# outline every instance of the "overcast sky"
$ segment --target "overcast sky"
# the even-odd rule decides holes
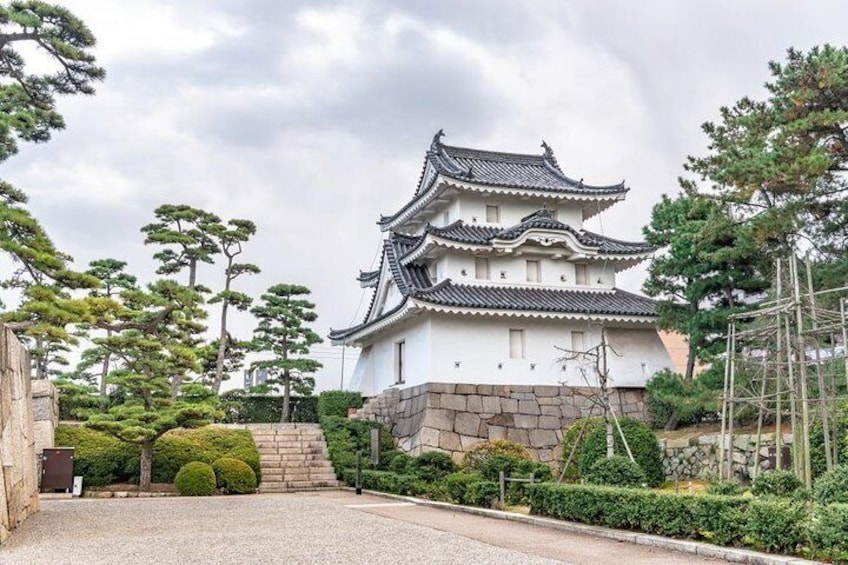
[[[95,54],[109,75],[94,97],[61,101],[68,128],[46,145],[28,146],[4,165],[3,176],[30,194],[32,208],[61,248],[83,268],[92,258],[113,257],[128,261],[132,271],[148,279],[154,266],[139,230],[160,203],[188,203],[227,218],[251,218],[259,229],[244,258],[259,264],[264,273],[239,284],[254,296],[278,281],[310,286],[319,316],[315,328],[324,336],[329,327],[345,327],[363,315],[366,304],[354,276],[370,266],[380,240],[377,216],[393,212],[411,197],[432,133],[444,127],[448,144],[518,152],[539,152],[542,138],[552,146],[566,175],[602,185],[625,179],[632,192],[591,227],[614,237],[637,240],[659,195],[675,192],[686,154],[703,154],[706,142],[698,126],[743,95],[762,97],[769,59],[782,59],[786,48],[846,43],[847,2],[747,1],[434,1],[289,2],[276,0],[180,1],[130,0],[64,0],[64,4],[87,23],[99,41]],[[325,344],[314,351],[327,368],[318,376],[321,387],[338,386],[340,351]],[[645,269],[624,272],[619,287],[639,291]],[[199,279],[210,287],[221,283],[220,268],[204,267]],[[249,338],[253,320],[245,314],[232,324],[239,337]]]

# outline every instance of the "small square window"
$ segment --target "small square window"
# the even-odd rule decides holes
[[[527,278],[526,276],[527,282],[537,283],[541,282],[541,264],[539,260],[527,260],[526,262]]]
[[[442,222],[444,226],[446,226],[450,224],[450,213],[449,211],[445,211],[442,215]]]
[[[588,285],[588,271],[587,264],[579,263],[575,265],[575,284],[583,286]]]
[[[482,257],[475,257],[475,279],[486,280],[490,279],[489,262],[488,258]]]
[[[486,205],[486,219],[487,223],[496,224],[500,223],[500,210],[499,206],[495,205]]]
[[[516,329],[509,329],[509,336],[510,358],[515,359],[524,359],[526,351],[525,344],[525,335],[524,330]]]

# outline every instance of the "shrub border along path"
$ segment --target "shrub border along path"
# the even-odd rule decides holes
[[[807,560],[796,557],[768,554],[745,549],[719,546],[707,543],[669,538],[660,536],[602,527],[535,516],[429,500],[363,489],[363,493],[384,498],[408,502],[421,506],[431,507],[531,525],[594,536],[691,554],[733,562],[754,565],[815,565],[821,562]],[[342,487],[342,490],[355,491],[353,487]]]

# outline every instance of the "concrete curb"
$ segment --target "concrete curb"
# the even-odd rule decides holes
[[[806,560],[796,557],[769,554],[743,549],[718,546],[696,541],[682,540],[647,534],[540,517],[482,508],[465,506],[367,490],[362,491],[370,495],[413,503],[417,505],[436,508],[548,528],[648,546],[751,565],[814,565],[822,562]],[[345,486],[342,490],[354,491],[355,489]]]

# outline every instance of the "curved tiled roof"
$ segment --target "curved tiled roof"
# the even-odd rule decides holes
[[[544,151],[541,155],[498,152],[444,145],[440,142],[443,135],[441,131],[436,135],[426,156],[417,188],[412,199],[395,214],[381,217],[378,223],[384,227],[414,205],[432,186],[438,175],[462,182],[468,182],[484,186],[520,189],[555,195],[604,196],[614,196],[628,191],[623,182],[610,185],[594,185],[584,184],[583,180],[570,178],[563,173],[550,147],[543,142]]]
[[[447,280],[429,289],[425,289],[414,293],[414,298],[429,303],[453,307],[564,313],[605,315],[656,316],[656,303],[651,299],[617,289],[610,291],[588,291],[573,289],[559,289],[471,285],[455,284]]]
[[[441,227],[428,226],[421,236],[404,236],[404,247],[406,251],[397,255],[401,258],[418,248],[424,241],[428,234],[451,241],[472,245],[491,245],[494,240],[515,240],[529,230],[538,229],[567,232],[571,234],[584,246],[596,248],[601,255],[633,255],[652,252],[656,249],[644,242],[631,242],[609,238],[605,236],[584,230],[578,230],[553,218],[552,213],[545,208],[527,216],[517,225],[504,229],[494,226],[466,225],[463,220],[458,220],[447,226]]]

